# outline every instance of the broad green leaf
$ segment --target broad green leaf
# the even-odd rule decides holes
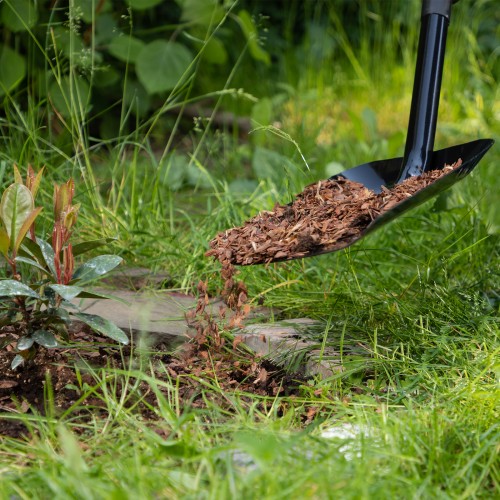
[[[37,239],[37,243],[42,253],[45,263],[52,274],[56,279],[56,272],[55,268],[54,261],[55,256],[54,251],[51,245],[45,241],[41,239]]]
[[[21,256],[17,256],[14,261],[18,263],[23,263],[36,268],[43,272],[45,274],[50,274],[47,268],[45,268],[41,265],[36,260]]]
[[[114,38],[119,31],[116,19],[111,13],[105,13],[98,16],[95,23],[95,37],[94,41],[96,46],[101,46],[107,44],[110,40]],[[106,2],[106,4],[111,4],[111,2]]]
[[[11,247],[16,244],[17,237],[25,221],[28,220],[34,208],[34,204],[33,197],[29,189],[25,186],[21,184],[16,183],[11,185],[4,191],[0,205],[0,217],[3,221],[5,228],[10,239]]]
[[[70,301],[74,298],[78,296],[83,290],[83,288],[75,286],[62,285],[58,284],[53,284],[48,286],[58,294],[65,300]]]
[[[219,23],[223,18],[225,13],[223,8],[219,4],[218,0],[184,0],[181,2],[182,6],[182,11],[181,20],[193,24],[205,26],[213,26]]]
[[[164,0],[128,0],[127,4],[128,3],[132,9],[139,10],[144,10],[155,6],[162,2]]]
[[[16,254],[23,240],[30,228],[33,223],[42,210],[42,207],[37,207],[32,211],[24,222],[19,231],[16,240],[14,244],[14,251]]]
[[[38,10],[33,0],[12,0],[8,3],[4,2],[2,8],[2,20],[6,27],[12,31],[17,32],[24,31],[34,26],[38,18]]]
[[[259,44],[258,33],[250,15],[246,10],[241,10],[238,14],[237,19],[244,34],[247,39],[250,53],[255,60],[259,60],[263,62],[267,65],[269,65],[271,61],[269,53],[264,50]]]
[[[16,87],[26,76],[26,62],[24,57],[5,45],[0,45],[0,96],[2,96]]]
[[[252,167],[257,178],[260,179],[269,179],[278,186],[282,185],[285,178],[289,173],[297,170],[297,167],[286,157],[272,150],[260,147],[256,147],[252,160]]]
[[[222,41],[215,37],[212,37],[206,44],[203,52],[203,56],[206,61],[215,64],[219,64],[221,65],[226,63],[228,58],[228,54],[226,49]]]
[[[84,253],[108,244],[116,240],[116,238],[102,238],[100,239],[87,241],[76,244],[72,247],[73,252],[73,256],[77,256]]]
[[[81,54],[85,47],[83,40],[76,30],[71,30],[62,26],[56,26],[51,29],[51,42],[54,46],[54,48],[57,52],[61,52],[68,58],[74,61],[78,54]]]
[[[32,337],[35,342],[40,345],[46,348],[54,348],[59,345],[53,333],[45,330],[38,330],[33,333]]]
[[[27,336],[20,338],[17,343],[17,349],[21,351],[30,349],[34,343],[35,341],[33,337],[31,336]]]
[[[120,35],[113,38],[109,44],[108,49],[109,53],[118,59],[124,62],[136,63],[139,54],[146,44],[141,40],[129,35]]]
[[[73,280],[84,280],[89,281],[107,273],[119,265],[124,260],[120,257],[115,255],[102,255],[92,259],[85,263],[76,270],[73,276]]]
[[[19,250],[19,255],[23,257],[31,258],[31,257],[35,259],[42,267],[46,267],[49,269],[46,264],[45,259],[39,244],[41,240],[37,238],[37,241],[32,240],[29,238],[25,238]]]
[[[123,77],[122,73],[113,67],[111,66],[104,66],[104,65],[95,69],[96,71],[96,75],[93,81],[94,88],[103,88],[110,87],[119,82]]]
[[[65,308],[66,306],[69,307],[73,304],[65,302],[64,302],[65,307],[62,307],[57,308],[51,307],[47,308],[47,315],[50,317],[54,318],[58,318],[63,321],[61,322],[68,323],[69,323],[71,318],[70,317],[68,310]]]
[[[10,239],[5,229],[1,226],[0,227],[0,253],[4,255],[6,259],[8,256],[8,252],[10,245]]]
[[[136,72],[139,79],[146,89],[151,94],[166,91],[173,89],[181,79],[193,60],[192,54],[184,45],[174,42],[169,42],[162,40],[155,40],[143,48],[139,54],[136,66]]]
[[[204,170],[197,165],[192,163],[187,165],[186,174],[188,184],[197,188],[210,188],[212,185],[209,174]]]
[[[124,91],[123,98],[126,109],[131,111],[136,116],[144,116],[149,112],[151,105],[151,98],[150,96],[144,87],[140,82],[127,79]]]
[[[17,354],[13,359],[11,363],[11,369],[13,370],[15,369],[24,363],[25,360],[24,359],[21,355]]]
[[[184,185],[186,178],[187,168],[189,164],[189,159],[184,155],[172,153],[167,159],[165,163],[161,167],[160,181],[163,186],[172,191],[175,191],[179,189]]]
[[[9,279],[0,280],[0,296],[23,296],[35,298],[39,299],[40,297],[38,294],[26,285],[18,281]]]
[[[63,117],[80,116],[88,111],[90,104],[90,88],[87,82],[81,77],[75,80],[71,80],[70,77],[64,77],[59,85],[55,80],[49,87],[48,93],[50,101],[55,108]]]
[[[72,315],[76,318],[90,326],[94,330],[116,341],[124,344],[128,344],[129,340],[127,336],[123,330],[110,321],[106,319],[99,316],[83,313],[73,313]]]

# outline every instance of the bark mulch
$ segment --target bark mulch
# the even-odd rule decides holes
[[[366,188],[362,184],[343,178],[321,181],[306,187],[290,205],[276,205],[272,211],[263,211],[239,227],[232,228],[218,234],[210,243],[210,250],[205,254],[218,259],[222,264],[245,265],[268,263],[275,261],[294,259],[341,249],[347,246],[357,239],[374,219],[461,165],[461,159],[452,165],[412,177],[389,189],[385,188],[378,194]]]

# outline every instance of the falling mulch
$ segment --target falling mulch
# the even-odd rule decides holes
[[[205,255],[216,257],[222,264],[247,265],[267,263],[304,257],[341,249],[347,246],[360,237],[374,219],[461,165],[463,161],[459,160],[450,166],[446,165],[442,169],[429,171],[419,176],[409,178],[389,189],[384,187],[381,193],[377,194],[358,183],[344,178],[330,179],[307,186],[289,205],[276,205],[272,211],[263,211],[239,227],[233,228],[220,233],[210,242],[210,249]]]

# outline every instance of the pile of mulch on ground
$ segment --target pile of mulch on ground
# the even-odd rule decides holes
[[[461,159],[453,164],[438,170],[429,171],[419,176],[409,178],[391,189],[384,188],[378,195],[361,184],[344,178],[322,181],[306,187],[290,205],[276,205],[273,211],[263,211],[240,227],[236,227],[220,233],[209,243],[211,248],[205,255],[215,257],[223,264],[250,265],[299,258],[310,254],[314,255],[344,248],[358,238],[374,219],[461,165]]]
[[[200,281],[197,286],[199,297],[196,308],[186,314],[187,322],[196,332],[179,357],[169,365],[169,372],[175,378],[188,374],[205,377],[212,381],[217,381],[217,386],[229,392],[236,390],[264,396],[288,395],[296,391],[298,385],[293,382],[291,377],[285,375],[284,370],[240,347],[241,339],[238,335],[232,336],[232,345],[226,346],[227,333],[244,327],[244,321],[251,311],[247,289],[244,283],[235,279],[236,271],[232,265],[225,263],[221,270],[224,285],[221,295],[225,303],[214,313],[207,308],[210,300],[207,289],[207,282]],[[222,402],[221,394],[211,393],[210,397],[220,403]],[[187,377],[186,382],[197,384],[196,380]]]

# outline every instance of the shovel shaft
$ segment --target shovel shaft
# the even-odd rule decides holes
[[[445,51],[446,40],[450,14],[451,0],[424,0],[423,5],[415,75],[407,137],[403,162],[398,183],[411,176],[419,175],[429,168],[434,145]]]

